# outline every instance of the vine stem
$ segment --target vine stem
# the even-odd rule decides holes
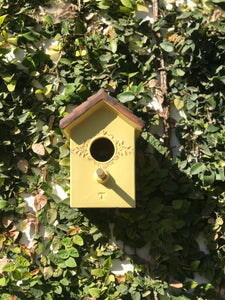
[[[160,54],[159,60],[160,62],[160,68],[158,69],[160,77],[160,86],[162,94],[164,99],[163,100],[162,106],[163,110],[162,112],[159,112],[159,116],[163,119],[164,129],[164,134],[163,139],[164,137],[164,143],[165,147],[170,148],[170,136],[171,132],[170,119],[170,102],[168,96],[168,91],[167,74],[165,66],[165,62],[162,50],[159,46]],[[155,23],[159,18],[159,0],[152,0],[153,14],[153,19]],[[161,34],[159,30],[156,34],[156,41],[158,45],[160,44],[161,36]]]

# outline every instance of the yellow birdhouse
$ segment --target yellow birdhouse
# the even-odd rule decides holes
[[[128,208],[135,207],[135,141],[144,126],[144,122],[136,116],[128,109],[101,89],[97,93],[90,97],[83,103],[77,107],[69,114],[60,121],[60,127],[70,141],[70,170],[71,174],[70,181],[70,203],[71,207],[81,208],[108,207],[121,207]]]

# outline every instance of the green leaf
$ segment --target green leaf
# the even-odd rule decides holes
[[[211,133],[215,132],[219,130],[219,127],[212,125],[214,124],[209,124],[207,128],[207,132],[211,132]]]
[[[7,14],[0,16],[0,27],[2,25],[4,21],[7,16]]]
[[[29,32],[24,33],[23,36],[28,40],[34,42],[38,40],[38,35],[34,34],[34,33],[29,31]]]
[[[191,16],[191,12],[183,12],[179,17],[178,15],[177,20],[185,19]]]
[[[8,201],[2,200],[0,200],[0,209],[2,209],[6,207],[7,205],[8,207]]]
[[[50,293],[48,293],[43,297],[45,297],[44,300],[53,300],[52,295],[51,297]]]
[[[67,266],[73,268],[77,266],[75,259],[72,257],[69,258],[65,261],[66,265]]]
[[[203,164],[199,162],[195,163],[191,168],[190,173],[191,175],[195,175],[200,173],[206,170],[206,166]]]
[[[66,157],[61,160],[60,161],[60,165],[68,167],[70,166],[70,157]]]
[[[62,246],[63,245],[66,247],[71,247],[72,246],[72,242],[70,238],[67,237],[67,238],[62,239],[61,244],[62,242]]]
[[[89,292],[92,297],[99,298],[101,293],[100,289],[96,288],[91,288],[90,287]]]
[[[124,92],[122,93],[118,95],[117,94],[117,98],[120,102],[124,103],[134,100],[135,98],[134,94],[131,92]]]
[[[72,95],[73,94],[75,90],[75,86],[74,83],[68,83],[70,84],[66,84],[64,91],[64,94],[67,95]]]
[[[14,263],[10,262],[6,264],[2,267],[2,271],[5,272],[11,272],[15,270],[16,269],[16,265]]]
[[[0,286],[3,286],[7,284],[7,281],[5,277],[1,277],[3,278],[0,278]]]
[[[197,270],[199,265],[200,265],[200,261],[198,260],[196,260],[192,262],[190,266],[192,271],[196,271]]]
[[[60,280],[60,283],[65,286],[69,286],[69,280],[66,278],[64,278]]]
[[[83,238],[79,235],[75,235],[73,238],[73,242],[78,245],[81,246],[85,245],[84,244]]]
[[[16,262],[17,264],[23,267],[27,267],[30,266],[30,262],[25,258],[21,256],[19,257],[17,257]]]
[[[161,144],[159,140],[152,135],[150,135],[148,139],[148,140],[152,147],[154,147],[157,151],[163,155],[166,153],[166,148],[162,145]]]
[[[142,81],[137,87],[136,92],[137,94],[144,93],[145,89],[144,87],[144,83]]]
[[[218,180],[225,181],[225,177],[224,168],[222,167],[218,168],[217,167],[217,171],[218,173],[216,175],[216,179]]]
[[[148,14],[149,10],[146,6],[139,4],[137,4],[137,11],[140,11],[147,12]]]
[[[34,288],[30,288],[29,292],[32,294],[34,300],[35,299],[40,299],[43,294],[44,294],[42,290],[40,289]]]
[[[171,52],[174,51],[173,44],[169,42],[163,42],[161,43],[160,44],[160,45],[163,50],[167,52]]]
[[[176,209],[181,209],[181,208],[183,205],[183,201],[181,200],[173,200],[172,203],[173,208]]]
[[[79,257],[79,253],[77,249],[73,247],[68,250],[69,256],[75,257]]]
[[[67,23],[63,21],[62,24],[62,26],[61,31],[62,35],[68,35],[69,31]]]
[[[132,291],[131,294],[131,299],[134,300],[141,300],[141,296],[140,292],[134,291]]]
[[[111,256],[109,256],[104,262],[104,267],[106,268],[110,268],[112,265]]]
[[[116,39],[112,39],[112,41],[110,43],[110,47],[112,52],[115,53],[116,53],[117,49],[117,40]]]
[[[59,285],[57,285],[54,290],[55,293],[58,294],[62,294],[62,287]]]
[[[212,185],[214,182],[216,177],[216,173],[214,171],[210,170],[206,170],[203,175],[203,179],[204,185]]]
[[[174,104],[176,108],[176,109],[181,110],[184,106],[184,101],[179,98],[175,98],[174,100]]]
[[[91,272],[92,275],[98,277],[103,277],[105,275],[105,271],[102,269],[92,269]]]
[[[59,258],[66,259],[69,257],[69,252],[66,250],[60,250],[57,254]]]
[[[120,0],[123,5],[128,8],[133,8],[133,6],[131,2],[132,1],[126,0]]]
[[[12,80],[8,85],[7,83],[7,88],[9,92],[13,92],[14,91],[16,87],[16,82],[17,84],[16,80]]]
[[[52,208],[50,209],[48,209],[47,212],[47,220],[49,224],[53,224],[57,217],[57,210]]]
[[[50,25],[54,25],[54,20],[50,15],[46,15],[45,14],[44,19],[46,22],[47,23]]]
[[[139,72],[131,72],[133,73],[128,73],[128,77],[131,78],[137,75]]]
[[[45,86],[43,90],[44,95],[48,98],[50,97],[53,85],[51,84],[49,84]]]
[[[176,74],[177,76],[181,76],[181,77],[185,75],[185,71],[181,70],[183,69],[177,68],[176,70]]]

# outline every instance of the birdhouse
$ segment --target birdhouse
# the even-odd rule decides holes
[[[129,109],[107,94],[104,89],[100,89],[97,93],[90,97],[83,103],[77,107],[69,114],[60,121],[60,128],[64,131],[65,135],[70,141],[70,203],[71,207],[81,208],[108,207],[117,207],[130,208],[135,207],[135,141],[144,126],[144,122],[132,113]]]

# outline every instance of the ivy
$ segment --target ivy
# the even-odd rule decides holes
[[[224,8],[222,2],[199,3],[193,8],[172,3],[170,10],[152,0],[154,22],[139,20],[140,12],[148,13],[147,1],[119,0],[45,1],[1,0],[0,33],[0,206],[0,289],[1,299],[119,299],[131,300],[148,299],[224,299],[224,273],[224,217],[225,145],[224,106],[225,81],[224,60]],[[62,201],[53,191],[56,183],[69,194],[69,145],[59,128],[59,120],[66,115],[69,107],[79,105],[100,88],[104,88],[109,94],[115,97],[146,122],[146,127],[137,143],[136,172],[137,208],[133,210],[99,209],[93,213],[90,209],[79,210],[70,208],[66,199]],[[111,272],[114,259],[129,259],[135,270],[119,276]],[[180,155],[175,156],[171,141],[174,128],[179,139]],[[34,232],[31,246],[22,243],[22,237],[29,226]],[[28,211],[24,197],[27,193],[34,195],[34,205],[36,212]],[[138,249],[149,246],[149,258],[138,257]],[[183,117],[177,122],[172,118],[173,106]],[[123,250],[111,241],[111,234],[125,245]],[[202,250],[198,242],[199,235],[204,239],[207,252]],[[156,99],[161,110],[152,110],[152,104]],[[196,274],[200,274],[204,279],[204,283],[197,283]],[[133,256],[126,253],[127,245],[134,249]],[[165,135],[156,134],[163,127]]]

